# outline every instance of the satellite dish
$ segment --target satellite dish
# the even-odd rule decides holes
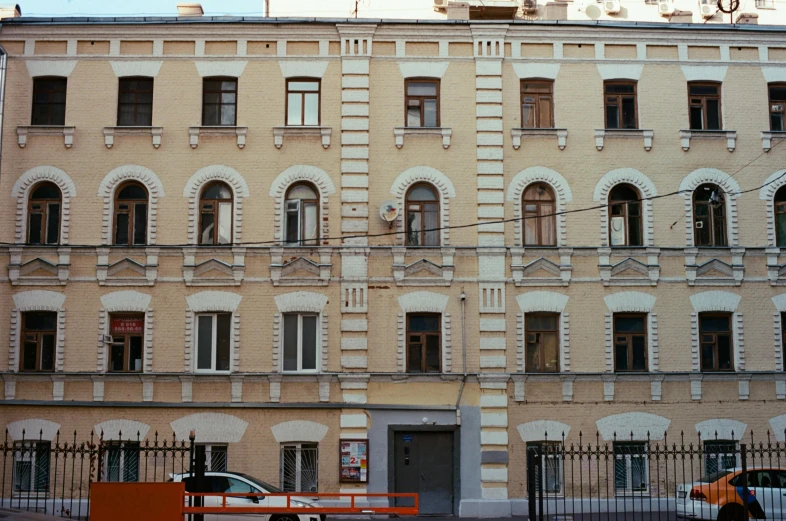
[[[380,217],[389,224],[392,224],[399,215],[398,203],[394,200],[392,200],[383,202],[380,209]]]

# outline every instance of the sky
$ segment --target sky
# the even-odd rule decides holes
[[[24,16],[114,16],[147,15],[174,16],[177,12],[176,7],[178,0],[17,0]],[[353,17],[352,12],[355,6],[355,0],[270,0],[270,15],[280,17],[290,16],[307,17],[335,17],[344,18]],[[433,0],[358,0],[358,18],[445,18],[432,10]],[[179,0],[184,2],[200,2],[206,15],[219,15],[262,16],[264,0]]]

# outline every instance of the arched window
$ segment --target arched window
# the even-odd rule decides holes
[[[135,181],[121,185],[118,189],[115,196],[114,245],[145,245],[147,236],[147,221],[148,193],[145,187]]]
[[[613,187],[609,195],[609,234],[611,246],[643,246],[642,219],[642,210],[641,197],[637,189],[628,184],[620,184]]]
[[[319,197],[313,185],[306,183],[299,183],[290,187],[287,191],[285,199],[286,209],[285,234],[287,245],[317,245],[319,237],[319,209]]]
[[[522,207],[524,238],[524,245],[556,246],[556,233],[555,198],[554,193],[550,187],[543,183],[535,183],[526,188],[522,197]]]
[[[716,246],[721,247],[727,245],[725,200],[723,192],[716,184],[702,184],[695,189],[693,196],[694,228],[694,242],[696,246]]]
[[[782,247],[786,246],[786,186],[782,186],[775,194],[774,199],[775,222],[776,242],[777,246]]]
[[[200,222],[199,245],[231,244],[232,240],[233,196],[229,186],[221,182],[214,182],[209,184],[203,189],[200,199]]]
[[[440,213],[438,195],[432,186],[425,184],[416,184],[407,191],[405,200],[406,214],[406,241],[408,246],[439,246],[439,217]]]
[[[61,204],[62,196],[58,187],[50,182],[42,182],[33,187],[29,200],[28,209],[28,244],[59,244],[60,220]]]

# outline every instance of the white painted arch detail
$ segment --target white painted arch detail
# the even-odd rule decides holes
[[[182,195],[187,198],[189,206],[188,223],[188,244],[197,244],[198,239],[199,207],[198,201],[201,190],[207,183],[214,181],[221,181],[227,183],[233,192],[233,205],[234,209],[233,228],[233,242],[241,242],[242,214],[242,199],[249,196],[249,190],[248,185],[242,175],[232,168],[224,165],[210,165],[199,170],[187,181]]]
[[[556,201],[556,221],[558,236],[558,246],[565,246],[567,242],[566,216],[562,213],[566,210],[567,203],[571,202],[573,196],[569,184],[561,174],[549,168],[541,166],[533,166],[521,171],[512,179],[507,192],[507,200],[513,203],[515,222],[514,220],[515,241],[517,245],[523,246],[522,197],[526,188],[533,183],[544,183],[550,186],[554,192]]]
[[[785,414],[770,418],[769,422],[776,437],[776,441],[782,442],[786,441],[786,414]]]
[[[741,296],[730,292],[722,291],[706,291],[691,295],[690,300],[696,313],[706,312],[721,311],[728,312],[735,312],[741,299]]]
[[[319,192],[319,210],[318,221],[320,225],[320,237],[329,237],[328,213],[329,209],[329,196],[336,192],[336,187],[328,174],[320,168],[309,165],[294,165],[281,172],[271,184],[269,195],[274,198],[274,236],[276,241],[284,241],[285,202],[286,194],[289,187],[296,183],[305,182],[312,185]]]
[[[723,82],[727,72],[728,66],[715,66],[693,65],[682,65],[681,69],[687,82],[696,81],[706,81]]]
[[[27,212],[28,198],[31,189],[40,182],[52,182],[60,189],[62,198],[60,240],[60,245],[67,245],[70,226],[70,200],[77,196],[76,185],[67,173],[57,167],[46,165],[41,165],[28,170],[19,177],[12,188],[12,195],[17,201],[15,237],[17,243],[26,243]]]
[[[304,420],[294,420],[280,423],[270,428],[277,443],[298,442],[309,442],[318,443],[323,440],[329,429],[327,426],[316,422]]]
[[[449,62],[415,61],[399,61],[398,63],[401,74],[403,78],[443,78],[449,65]]]
[[[222,76],[239,78],[242,74],[248,62],[244,60],[231,60],[209,61],[194,61],[198,74],[202,77]]]
[[[716,184],[724,192],[727,215],[727,225],[728,245],[733,246],[739,245],[737,206],[737,198],[740,193],[740,187],[736,180],[721,170],[710,168],[700,168],[687,175],[680,184],[679,189],[684,198],[685,209],[686,243],[689,247],[694,246],[694,238],[693,229],[694,225],[693,206],[693,191],[702,184],[709,183]]]
[[[299,312],[303,312],[322,313],[328,301],[328,297],[320,293],[301,291],[277,295],[274,299],[280,313]]]
[[[703,441],[714,440],[734,440],[738,441],[742,439],[748,425],[737,420],[727,419],[709,419],[695,424],[696,431]]]
[[[180,440],[188,440],[190,431],[194,430],[196,437],[195,442],[202,443],[216,442],[223,443],[237,443],[241,441],[249,423],[233,415],[221,413],[196,413],[178,419],[170,423],[176,438]]]
[[[236,311],[242,299],[242,296],[234,293],[222,291],[202,291],[186,297],[188,308],[194,313],[214,311],[232,312]]]
[[[610,80],[621,79],[628,80],[639,81],[643,70],[643,64],[597,64],[597,70],[603,81]]]
[[[113,419],[98,423],[94,427],[94,431],[96,435],[100,436],[105,440],[130,440],[132,441],[145,439],[150,429],[149,425],[142,422],[126,419]]]
[[[447,176],[438,170],[425,166],[415,166],[401,173],[394,181],[390,191],[396,198],[399,208],[399,215],[396,220],[397,236],[397,243],[401,245],[405,243],[405,200],[406,194],[410,187],[418,183],[429,184],[435,188],[440,201],[440,208],[441,246],[449,246],[449,200],[456,197],[456,192],[453,184]]]
[[[9,435],[15,442],[23,439],[32,440],[53,441],[60,429],[60,424],[48,420],[31,418],[8,423],[6,427]]]
[[[654,246],[654,226],[652,198],[659,194],[653,182],[644,173],[632,168],[621,168],[610,171],[603,175],[596,185],[593,195],[593,200],[598,202],[607,203],[610,191],[616,186],[622,184],[631,184],[640,192],[642,200],[642,224],[646,246]],[[608,206],[606,205],[600,209],[601,219],[601,243],[604,247],[609,245],[609,223]]]
[[[148,310],[152,297],[153,296],[132,290],[126,290],[109,293],[100,297],[103,309],[109,312],[127,312],[131,311],[138,312],[144,312]]]
[[[545,79],[556,80],[560,67],[560,63],[535,63],[529,62],[525,63],[515,62],[513,66],[514,71],[519,79],[532,79],[536,78]]]
[[[418,291],[401,295],[398,299],[400,307],[405,313],[416,312],[422,312],[441,313],[445,311],[449,300],[449,296],[440,293],[425,291]]]
[[[25,63],[30,77],[50,76],[63,77],[69,77],[77,64],[77,60],[26,60]]]
[[[662,440],[670,424],[671,420],[658,415],[642,412],[627,412],[604,417],[596,421],[597,429],[604,441],[619,441],[634,440],[638,441],[655,440]]]
[[[279,65],[284,78],[294,78],[298,77],[311,78],[323,78],[329,63],[327,60],[310,60],[306,61],[300,60],[279,60]]]
[[[113,71],[118,78],[125,77],[150,77],[155,78],[159,72],[163,61],[159,60],[147,60],[143,61],[109,61]]]
[[[657,298],[653,295],[641,292],[630,291],[628,292],[620,292],[611,294],[604,297],[604,300],[610,312],[628,312],[651,313]]]
[[[65,294],[57,292],[42,290],[33,290],[13,294],[14,305],[16,309],[23,312],[28,311],[58,311],[63,308],[63,305],[66,298]]]
[[[98,196],[103,198],[103,213],[102,240],[103,244],[110,244],[112,240],[112,229],[114,206],[114,199],[117,188],[128,181],[136,181],[142,184],[148,192],[147,244],[154,245],[156,241],[158,205],[159,199],[165,195],[163,184],[158,176],[151,170],[142,166],[129,164],[115,168],[106,175],[99,185]]]
[[[523,313],[538,312],[545,312],[562,313],[564,310],[569,299],[568,295],[547,291],[531,291],[520,295],[516,297],[517,302],[520,308]]]
[[[776,194],[779,189],[786,185],[786,168],[775,172],[768,177],[759,192],[759,199],[765,201],[766,207],[767,230],[768,246],[777,246],[777,240],[775,226],[775,216],[774,199]]]
[[[548,441],[560,441],[567,438],[571,429],[570,425],[558,421],[550,420],[535,420],[517,426],[517,430],[523,442]]]
[[[780,312],[786,312],[786,293],[782,293],[784,294],[777,295],[771,299],[776,308]]]

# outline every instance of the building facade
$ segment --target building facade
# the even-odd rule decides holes
[[[786,312],[786,160],[783,108],[786,98],[786,50],[782,28],[550,23],[467,21],[403,22],[191,19],[57,20],[4,19],[0,41],[7,54],[0,180],[0,263],[7,265],[0,304],[0,336],[9,340],[0,367],[4,387],[0,415],[11,439],[53,440],[58,431],[145,439],[155,432],[207,444],[211,467],[242,471],[292,490],[396,492],[425,472],[435,480],[423,494],[422,508],[437,513],[501,515],[525,511],[527,444],[577,441],[583,436],[645,443],[682,430],[688,440],[717,436],[732,443],[755,431],[784,441],[786,376],[783,370],[782,313]],[[363,465],[343,461],[349,440],[369,440],[350,446]]]

